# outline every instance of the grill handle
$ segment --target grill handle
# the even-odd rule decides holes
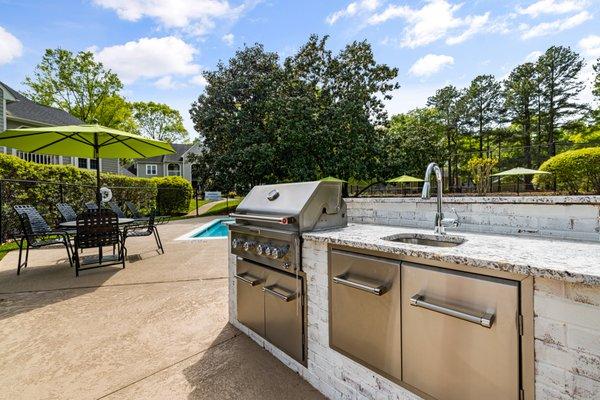
[[[341,284],[346,286],[364,291],[375,295],[380,296],[386,292],[387,288],[385,284],[381,284],[377,286],[372,286],[368,285],[348,279],[346,274],[333,277],[333,282],[337,284]]]
[[[250,221],[267,222],[275,222],[281,224],[290,224],[295,222],[297,220],[293,216],[277,217],[261,215],[253,214],[248,214],[230,213],[229,216],[233,218]]]
[[[294,293],[282,294],[272,289],[276,287],[277,286],[274,285],[266,287],[263,287],[263,291],[285,302],[289,302],[294,299],[295,299],[297,295],[298,294]]]
[[[478,315],[468,313],[448,307],[444,305],[429,302],[425,300],[425,296],[417,294],[410,298],[410,305],[420,307],[446,315],[461,319],[462,320],[474,323],[486,328],[491,328],[494,321],[495,315],[492,313],[482,313]]]
[[[235,278],[241,281],[250,285],[251,286],[256,286],[262,282],[263,281],[259,278],[253,277],[251,275],[247,274],[234,274]]]

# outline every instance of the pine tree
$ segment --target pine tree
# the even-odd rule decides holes
[[[558,46],[552,46],[539,58],[536,64],[536,68],[540,77],[541,105],[545,115],[545,130],[548,148],[548,155],[553,157],[556,153],[556,141],[558,130],[562,125],[576,117],[584,107],[576,102],[575,98],[585,86],[578,77],[584,63],[582,58],[568,47]]]
[[[495,79],[493,75],[479,75],[473,79],[466,92],[466,102],[469,108],[469,125],[473,128],[479,140],[479,156],[482,157],[484,148],[484,138],[487,144],[486,156],[490,157],[490,138],[489,132],[493,126],[499,122],[502,105],[502,88],[500,83]]]

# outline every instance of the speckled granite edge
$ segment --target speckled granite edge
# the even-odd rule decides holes
[[[351,224],[345,228],[326,231],[305,233],[302,237],[306,240],[336,244],[400,255],[451,263],[530,276],[549,278],[570,282],[582,283],[590,285],[600,285],[600,244],[554,240],[522,238],[510,236],[457,233],[468,240],[460,246],[448,248],[441,248],[384,241],[382,237],[403,233],[431,234],[431,232],[418,229],[373,225]]]
[[[487,196],[483,197],[471,196],[444,196],[444,203],[481,203],[504,204],[596,204],[600,205],[600,196],[596,195],[580,196]],[[359,198],[345,198],[346,202],[350,203],[354,202],[359,203],[371,202],[376,203],[403,203],[426,202],[436,202],[435,197],[427,200],[424,200],[419,197],[361,197]]]

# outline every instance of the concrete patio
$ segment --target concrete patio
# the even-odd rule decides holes
[[[321,395],[298,376],[228,323],[227,292],[227,240],[178,241],[174,239],[211,219],[199,218],[172,222],[159,228],[166,252],[163,256],[156,253],[153,238],[136,238],[128,240],[129,258],[126,268],[110,267],[84,272],[77,279],[66,261],[65,249],[34,250],[30,255],[30,266],[16,276],[17,252],[10,252],[0,263],[0,399],[321,399]]]

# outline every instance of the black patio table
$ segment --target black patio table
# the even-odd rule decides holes
[[[60,226],[64,228],[76,228],[77,226],[77,222],[76,220],[74,221],[70,221],[59,223],[59,227]],[[136,221],[135,219],[131,218],[118,218],[118,221],[119,225],[125,225],[130,224]]]

